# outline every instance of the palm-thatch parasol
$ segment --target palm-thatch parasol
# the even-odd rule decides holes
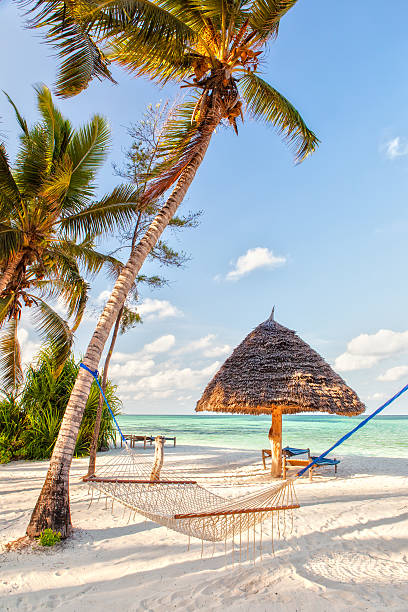
[[[274,309],[269,319],[255,328],[233,352],[207,386],[196,406],[196,411],[205,411],[250,414],[272,414],[272,425],[269,432],[272,454],[272,475],[280,477],[282,462],[282,414],[319,411],[348,416],[358,415],[365,411],[365,407],[356,394],[332,368],[327,364],[325,360],[294,332],[274,321]]]

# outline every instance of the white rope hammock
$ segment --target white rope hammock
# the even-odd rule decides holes
[[[279,533],[279,520],[287,513],[299,507],[293,485],[293,479],[268,486],[261,491],[234,498],[227,499],[208,490],[193,480],[188,480],[179,475],[173,470],[161,469],[159,480],[152,477],[154,470],[154,463],[135,453],[127,445],[123,452],[98,469],[94,476],[83,478],[87,483],[101,493],[151,520],[174,530],[199,539],[213,542],[226,540],[237,536],[241,539],[243,532],[251,530],[268,518]]]

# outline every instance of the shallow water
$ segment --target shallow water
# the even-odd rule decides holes
[[[177,444],[204,445],[229,448],[258,449],[269,447],[267,435],[270,424],[270,416],[220,415],[121,415],[118,419],[119,425],[125,433],[131,433],[154,436],[159,434],[177,437]],[[380,416],[374,418],[337,449],[334,454],[345,455],[359,454],[368,456],[408,458],[408,416]],[[330,415],[299,415],[283,415],[283,445],[312,449],[313,453],[322,453],[361,421],[364,417],[341,417]]]

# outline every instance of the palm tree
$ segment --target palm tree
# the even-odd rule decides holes
[[[75,131],[54,105],[48,88],[41,87],[36,89],[41,120],[30,129],[12,101],[22,134],[15,167],[11,168],[4,145],[0,145],[0,327],[3,331],[0,343],[0,363],[2,367],[3,386],[11,392],[16,389],[22,378],[20,351],[17,338],[18,323],[25,307],[32,313],[34,325],[45,340],[51,340],[59,355],[58,367],[61,367],[70,350],[74,333],[82,319],[89,287],[82,274],[96,274],[104,264],[118,268],[119,261],[94,249],[94,242],[116,224],[124,229],[139,210],[137,189],[128,185],[119,187],[99,201],[92,200],[95,192],[94,176],[106,157],[109,140],[109,129],[105,119],[95,115],[81,130]],[[58,299],[66,309],[68,318],[73,318],[71,327],[47,301]]]
[[[268,43],[276,37],[281,17],[295,4],[296,0],[210,0],[199,2],[195,0],[156,0],[153,4],[165,10],[188,29],[190,38],[184,45],[182,55],[173,38],[163,37],[159,45],[156,36],[141,42],[141,27],[126,28],[109,39],[110,59],[121,64],[137,76],[143,75],[160,82],[179,81],[192,92],[169,123],[161,145],[163,160],[155,169],[152,181],[142,197],[146,205],[160,196],[175,183],[172,193],[132,252],[128,261],[122,270],[97,325],[84,357],[84,363],[94,371],[97,367],[106,341],[136,277],[146,258],[175,214],[187,192],[205,155],[215,129],[225,119],[237,133],[237,122],[244,112],[273,125],[294,148],[296,161],[301,162],[317,148],[318,140],[289,101],[258,75],[260,62]],[[27,531],[28,535],[36,535],[49,526],[61,532],[64,538],[71,532],[69,505],[68,476],[78,430],[92,380],[91,375],[83,369],[79,375],[70,398],[44,485],[31,518]]]

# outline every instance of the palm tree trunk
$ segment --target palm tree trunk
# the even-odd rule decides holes
[[[23,252],[19,252],[10,258],[4,271],[2,276],[0,278],[0,294],[3,292],[11,280],[15,272],[17,267],[21,260],[23,256]]]
[[[93,436],[90,447],[90,457],[88,471],[88,476],[93,476],[95,472],[96,456],[98,446],[98,442],[104,401],[102,394],[100,394],[96,416]],[[123,311],[123,305],[117,317],[109,349],[105,361],[103,370],[102,385],[101,385],[104,392],[105,392],[106,388],[109,365],[118,334]]]
[[[93,378],[90,373],[81,368],[77,378],[68,403],[50,462],[49,468],[44,484],[27,528],[27,535],[32,537],[37,536],[47,527],[60,532],[63,538],[68,537],[72,530],[69,500],[69,472],[79,428]],[[100,317],[88,347],[83,362],[94,371],[98,366],[103,349],[113,325],[131,287],[145,260],[181,204],[203,160],[213,133],[222,118],[222,107],[213,110],[211,120],[204,127],[201,142],[190,162],[183,171],[170,197],[150,225],[145,234],[131,254],[130,258],[120,273],[107,303]]]

